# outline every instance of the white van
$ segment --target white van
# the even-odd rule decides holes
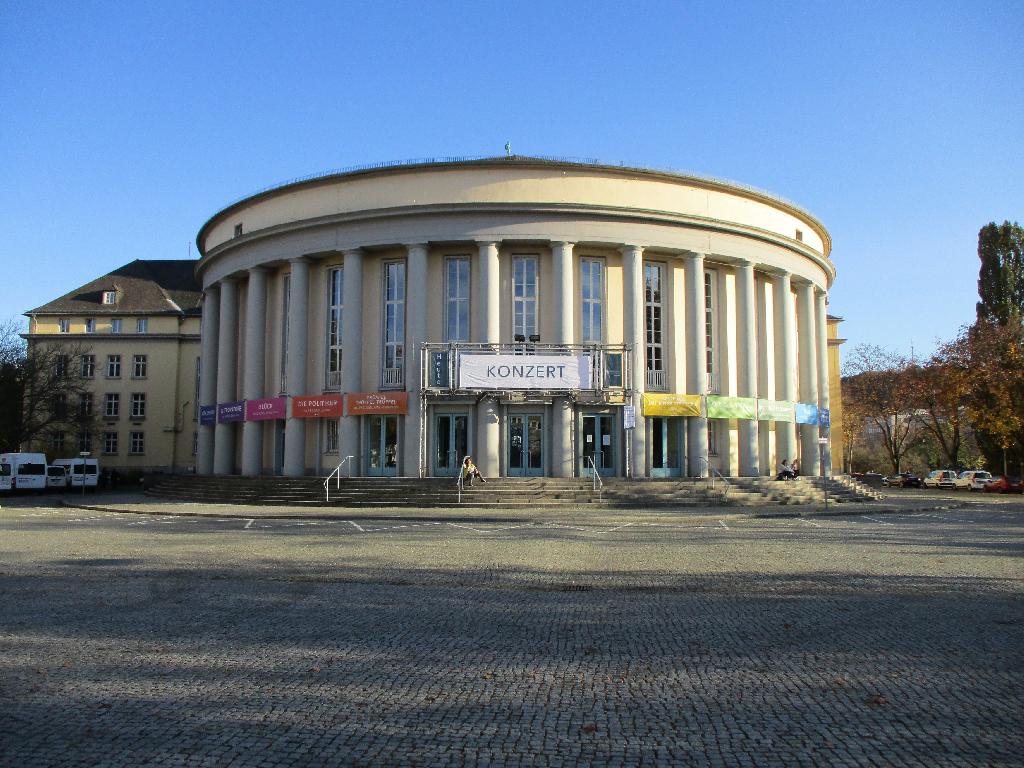
[[[7,461],[6,454],[0,457],[0,492],[10,492],[12,485],[12,469],[11,464]]]
[[[48,489],[54,489],[63,490],[67,488],[68,482],[67,468],[50,463],[47,467],[47,480],[46,485]]]
[[[12,490],[35,490],[41,492],[45,490],[47,478],[47,463],[45,454],[39,453],[10,453],[0,456],[0,462],[5,459],[11,468],[11,484]]]
[[[54,464],[65,468],[69,478],[68,487],[81,489],[84,483],[85,488],[94,490],[98,487],[99,464],[98,459],[92,458],[79,458],[62,459],[54,460]]]

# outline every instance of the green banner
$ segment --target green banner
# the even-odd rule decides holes
[[[781,422],[794,422],[794,407],[792,401],[780,401],[759,399],[757,402],[757,416],[758,420]]]
[[[757,411],[755,398],[719,396],[708,395],[706,399],[707,418],[739,419],[750,420],[755,419]]]

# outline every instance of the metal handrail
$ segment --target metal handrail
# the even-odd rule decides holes
[[[591,455],[586,457],[592,468],[593,472],[593,476],[592,491],[598,495],[598,501],[602,502],[603,486],[603,479],[601,478],[596,466],[593,456]]]
[[[716,474],[719,477],[725,486],[725,495],[727,495],[731,485],[726,477],[721,474],[715,467],[711,465],[709,460],[703,456],[699,456],[698,459],[706,465],[709,471],[709,480],[710,488],[714,489],[714,478]]]
[[[463,467],[465,464],[465,459],[470,455],[466,454],[460,462],[458,469],[457,485],[458,493],[458,503],[461,504],[461,500],[464,484],[464,478]]]
[[[350,455],[344,458],[324,481],[324,484],[326,496],[326,501],[330,502],[329,493],[329,485],[332,478],[334,478],[336,490],[340,490],[340,478],[342,467],[351,460],[355,458],[354,456]],[[349,470],[348,477],[351,478],[351,471],[352,464],[349,464]]]

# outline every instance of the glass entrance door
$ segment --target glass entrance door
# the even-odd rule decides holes
[[[682,436],[685,431],[683,427],[686,421],[681,417],[652,417],[651,422],[652,472],[653,477],[677,477],[682,475]]]
[[[468,414],[438,414],[435,418],[435,446],[433,472],[433,476],[456,476],[463,459],[468,453]]]
[[[366,438],[365,442],[366,448],[365,462],[368,476],[395,476],[397,472],[398,438],[398,417],[393,415],[377,415],[367,417]]]
[[[595,466],[601,476],[615,475],[615,441],[613,429],[614,418],[609,414],[582,414],[582,437],[581,441],[582,453],[579,471],[581,476],[591,477]]]
[[[544,471],[543,456],[543,414],[513,414],[508,417],[508,476],[542,476]]]

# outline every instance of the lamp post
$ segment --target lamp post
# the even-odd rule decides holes
[[[86,459],[90,457],[90,452],[86,451],[82,451],[79,455],[82,460],[81,465],[81,482],[82,496],[84,499],[86,487]]]

